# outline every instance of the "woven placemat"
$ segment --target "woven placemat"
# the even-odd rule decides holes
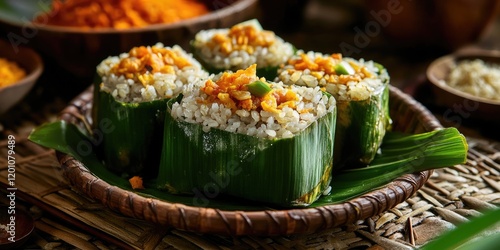
[[[470,147],[467,163],[435,171],[427,183],[414,195],[394,208],[368,219],[344,226],[309,235],[299,235],[272,237],[240,237],[200,234],[172,229],[166,229],[151,223],[126,217],[110,210],[72,189],[64,178],[54,151],[37,146],[26,139],[29,132],[42,121],[52,120],[56,117],[40,117],[16,125],[14,130],[9,130],[9,124],[3,128],[0,144],[0,174],[1,192],[6,193],[7,177],[7,143],[6,136],[10,134],[16,136],[16,166],[17,208],[29,210],[36,219],[36,229],[26,248],[61,249],[191,249],[343,249],[351,248],[390,249],[410,249],[423,244],[473,217],[480,215],[483,210],[500,205],[500,143],[467,137]],[[6,195],[2,194],[0,200],[3,204],[7,202]]]

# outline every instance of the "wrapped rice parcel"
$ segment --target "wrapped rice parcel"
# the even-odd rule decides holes
[[[212,77],[200,84],[190,84],[186,88],[183,95],[169,101],[165,122],[164,144],[158,179],[159,187],[173,193],[182,193],[195,194],[200,200],[213,198],[223,194],[251,200],[284,206],[306,206],[312,203],[328,188],[331,177],[336,116],[335,98],[317,88],[310,88],[298,86],[288,86],[281,83],[270,83],[256,76],[256,64],[233,73],[227,72]]]
[[[106,166],[116,173],[128,175],[140,175],[151,178],[157,174],[162,141],[164,117],[167,101],[171,98],[175,97],[182,91],[185,84],[208,77],[208,73],[203,70],[198,62],[178,46],[166,47],[159,43],[153,46],[146,46],[134,47],[127,53],[105,59],[97,66],[97,72],[101,80],[99,84],[95,87],[93,111],[95,129],[99,130],[98,146],[99,154],[104,160]]]
[[[354,166],[366,165],[373,160],[381,144],[386,131],[391,128],[391,120],[389,114],[389,75],[383,66],[372,61],[357,60],[350,58],[343,58],[341,54],[324,55],[320,53],[300,51],[280,69],[278,78],[286,84],[313,87],[321,87],[334,96],[337,101],[337,107],[338,111],[336,131],[335,160],[334,168],[340,168],[347,164]]]
[[[272,81],[276,76],[278,67],[287,61],[295,52],[294,47],[279,37],[272,31],[264,30],[257,20],[253,19],[236,25],[228,29],[219,29],[203,30],[197,33],[194,40],[191,43],[194,55],[210,73],[218,73],[227,70],[235,71],[246,68],[253,64],[257,64],[257,75]]]

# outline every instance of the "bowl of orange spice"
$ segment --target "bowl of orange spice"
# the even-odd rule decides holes
[[[43,70],[43,63],[41,57],[34,51],[26,47],[20,47],[17,52],[11,50],[11,45],[7,42],[3,40],[0,40],[0,115],[4,113],[24,98],[31,89],[32,89]]]
[[[160,42],[168,46],[177,44],[188,50],[188,42],[199,30],[227,27],[248,19],[254,18],[258,10],[258,0],[106,0],[63,0],[41,1],[19,0],[6,0],[0,6],[0,29],[6,30],[6,38],[15,46],[29,45],[40,51],[43,55],[50,58],[70,72],[78,76],[93,76],[97,64],[111,54],[118,54],[129,50],[133,47],[144,45],[153,45]]]

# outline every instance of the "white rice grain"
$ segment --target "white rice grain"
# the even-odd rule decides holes
[[[489,64],[479,58],[474,60],[465,60],[458,63],[451,71],[444,83],[449,85],[449,86],[466,93],[476,96],[494,100],[500,100],[500,65],[496,64]]]
[[[366,100],[372,95],[372,93],[388,82],[389,78],[387,71],[379,72],[373,61],[365,61],[364,59],[356,60],[352,58],[343,58],[342,60],[349,62],[352,62],[361,66],[365,66],[369,72],[377,76],[373,78],[364,78],[360,81],[350,81],[345,84],[336,83],[339,77],[338,75],[329,75],[321,71],[314,72],[318,75],[312,75],[310,69],[296,70],[293,65],[284,65],[278,72],[278,79],[288,85],[296,85],[312,87],[320,86],[325,88],[325,90],[333,95],[337,101]],[[318,57],[327,57],[330,56],[319,53],[310,51],[306,53],[304,51],[300,51],[296,54],[305,53],[311,61]],[[311,101],[313,97],[309,96],[304,97]]]
[[[191,65],[181,68],[174,66],[174,73],[169,74],[165,73],[145,73],[152,78],[153,85],[144,86],[135,75],[133,80],[122,75],[118,76],[112,73],[111,70],[116,64],[120,63],[120,59],[126,58],[130,57],[129,53],[123,53],[117,56],[111,56],[101,62],[97,67],[97,72],[102,79],[101,90],[111,94],[116,100],[124,102],[143,102],[175,97],[182,92],[183,87],[188,83],[197,81],[208,78],[208,73],[202,69],[201,65],[193,58],[191,54],[186,53],[180,46],[176,45],[172,47],[165,47],[160,43],[156,43],[155,47],[170,49],[181,55],[189,61]]]
[[[336,107],[336,102],[334,98],[325,96],[319,87],[311,88],[299,86],[287,86],[280,82],[272,84],[272,88],[276,91],[285,91],[289,89],[296,93],[299,99],[296,103],[296,107],[300,107],[307,111],[300,114],[298,110],[287,106],[283,107],[280,112],[257,111],[237,110],[233,112],[222,104],[218,103],[209,104],[208,106],[199,100],[205,100],[209,97],[199,87],[195,87],[188,85],[183,92],[183,98],[180,104],[175,103],[172,107],[172,115],[174,119],[194,123],[199,123],[203,125],[203,131],[207,132],[213,128],[221,129],[230,132],[235,132],[265,138],[289,138],[302,131],[310,125],[316,120],[324,116],[329,112],[333,112]],[[309,95],[309,99],[303,97]]]
[[[217,44],[211,48],[207,45],[215,34],[222,34],[226,36],[229,32],[229,29],[212,29],[210,30],[203,30],[197,33],[193,42],[193,46],[199,53],[200,58],[210,66],[219,69],[226,69],[235,71],[239,69],[246,68],[253,64],[257,64],[259,68],[270,67],[270,66],[275,67],[286,62],[294,53],[294,49],[293,46],[277,36],[275,42],[269,47],[264,47],[258,46],[253,48],[253,53],[249,54],[247,51],[243,50],[234,51],[227,55],[221,51],[221,47]],[[232,44],[236,44],[235,39]]]

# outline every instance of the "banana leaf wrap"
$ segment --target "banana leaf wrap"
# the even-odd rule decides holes
[[[158,178],[159,188],[172,193],[185,194],[192,194],[201,199],[211,199],[221,195],[227,195],[286,207],[295,206],[307,206],[314,202],[329,186],[332,168],[336,118],[336,109],[315,121],[303,131],[291,138],[281,139],[266,139],[211,128],[207,133],[203,131],[202,125],[175,120],[169,113],[174,100],[168,103],[169,110],[165,116],[165,126],[163,150]]]
[[[335,169],[346,167],[357,167],[369,164],[374,158],[382,142],[387,130],[390,130],[392,122],[389,113],[389,86],[387,81],[373,92],[369,98],[364,100],[353,100],[347,101],[337,100],[337,104],[338,114],[336,130],[335,161]]]
[[[391,128],[391,120],[389,114],[389,76],[386,69],[381,65],[372,61],[358,60],[351,58],[345,58],[339,53],[327,54],[311,51],[305,52],[301,50],[278,70],[278,79],[288,85],[295,85],[313,87],[320,86],[335,97],[337,105],[337,117],[334,170],[346,167],[356,167],[365,166],[373,160],[381,144],[386,131]]]
[[[103,159],[105,166],[110,170],[118,174],[133,175],[138,175],[148,178],[152,178],[157,175],[162,143],[164,118],[165,114],[167,99],[158,100],[138,103],[130,103],[118,101],[109,93],[101,91],[96,91],[94,97],[93,113],[94,117],[94,131],[98,131],[101,133],[94,133],[94,139],[99,142],[97,146],[97,153],[100,159]],[[105,126],[108,129],[101,129]]]
[[[228,70],[236,71],[240,68],[219,68],[215,67],[208,62],[206,62],[200,54],[201,54],[200,49],[194,47],[193,42],[190,43],[191,49],[191,50],[195,59],[198,60],[204,69],[211,74],[218,74]],[[280,66],[269,66],[265,67],[258,67],[257,69],[257,73],[256,73],[258,77],[264,77],[265,79],[272,80],[276,78],[279,67]]]
[[[214,41],[200,41],[197,36],[190,42],[190,50],[196,60],[198,60],[205,70],[212,74],[217,74],[226,71],[236,71],[243,68],[246,68],[253,64],[257,64],[257,76],[266,78],[268,80],[273,81],[277,76],[280,65],[286,62],[297,50],[293,45],[285,41],[280,37],[274,34],[274,32],[264,30],[257,19],[251,19],[233,26],[227,29],[228,33],[219,33],[221,29],[204,30],[197,33],[197,35],[201,34],[210,34],[210,32],[216,32],[211,34],[212,38],[216,35],[224,34],[224,36],[228,36],[232,29],[239,26],[248,27],[252,27],[258,35],[254,34],[250,35],[240,31],[238,37],[230,37],[231,43],[229,51],[223,52],[226,44],[221,44],[220,37],[216,42],[215,51],[208,43],[213,43]],[[269,32],[273,33],[272,39],[274,39],[272,44],[262,45],[252,45],[251,41],[257,37],[263,38],[260,40],[267,40],[271,37],[261,37],[266,35],[257,32]],[[222,65],[220,61],[212,60],[216,57],[221,57],[224,59]],[[210,51],[209,56],[203,52]]]

